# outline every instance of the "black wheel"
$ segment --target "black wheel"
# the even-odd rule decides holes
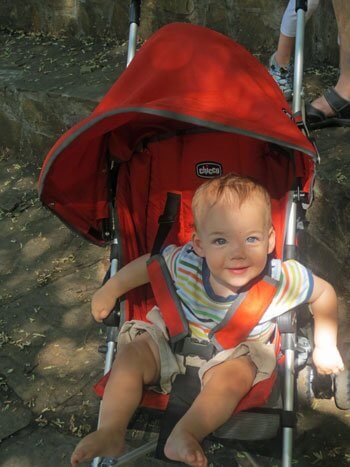
[[[334,377],[334,398],[336,406],[340,409],[345,410],[350,409],[350,370],[346,369]]]
[[[303,407],[312,407],[315,397],[312,386],[312,383],[314,374],[314,370],[310,365],[306,365],[305,367],[301,369],[298,373],[296,385],[297,388],[298,400],[299,405]]]
[[[314,395],[315,399],[330,399],[334,396],[333,387],[333,379],[332,375],[325,375],[317,373],[316,368],[312,367],[313,371],[312,380],[312,388]]]

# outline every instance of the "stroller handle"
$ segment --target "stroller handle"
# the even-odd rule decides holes
[[[296,12],[300,9],[304,10],[306,13],[307,9],[307,0],[296,0],[295,6],[295,10]]]
[[[131,0],[130,5],[129,18],[129,41],[127,59],[127,67],[134,57],[136,52],[137,36],[137,31],[140,24],[141,6],[141,0]]]
[[[129,24],[134,23],[136,23],[138,27],[140,25],[141,5],[141,0],[132,0],[130,3],[129,20]]]

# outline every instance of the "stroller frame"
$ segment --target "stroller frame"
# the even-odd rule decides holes
[[[284,374],[283,401],[282,430],[283,441],[282,450],[282,467],[291,467],[292,462],[294,423],[294,407],[296,336],[296,315],[293,309],[278,318],[278,325],[281,336],[281,349],[285,355]],[[304,132],[309,135],[302,117],[302,83],[304,56],[304,44],[305,14],[307,10],[307,0],[296,0],[297,24],[295,52],[295,59],[293,88],[294,90],[292,107],[294,116],[299,118],[298,124]],[[296,250],[296,241],[297,219],[298,210],[303,202],[303,194],[298,190],[290,192],[287,209],[288,217],[287,221],[286,238],[284,249],[284,259],[290,259],[295,258]],[[117,324],[119,320],[120,310],[115,309],[108,318],[104,321],[107,326],[106,347],[104,374],[108,373],[112,366],[118,332]],[[141,0],[130,0],[130,17],[129,40],[127,59],[127,67],[136,54],[137,33],[140,21]],[[116,232],[116,216],[113,197],[114,191],[110,188],[109,213],[112,238],[111,243],[110,266],[110,277],[114,276],[118,269],[118,246],[119,242]],[[158,441],[150,441],[139,448],[118,458],[117,465],[122,465],[155,450]],[[92,463],[93,467],[116,464],[104,463],[101,458],[95,458]],[[110,170],[113,174],[113,166]],[[110,184],[112,177],[110,173]]]

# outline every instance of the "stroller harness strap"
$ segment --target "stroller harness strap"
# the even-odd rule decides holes
[[[151,253],[151,257],[159,253],[165,240],[173,225],[177,218],[179,210],[181,199],[181,195],[177,193],[168,192],[165,205],[163,214],[159,217],[158,222],[159,226],[153,245]]]
[[[178,296],[172,279],[164,258],[161,254],[156,254],[158,255],[151,256],[147,263],[148,273],[151,285],[156,302],[159,307],[169,333],[170,343],[173,347],[178,342],[186,337],[189,333],[189,327],[183,311],[181,302]]]
[[[228,311],[226,316],[220,324],[210,331],[209,338],[218,350],[233,348],[245,340],[251,331],[259,322],[264,313],[271,303],[277,291],[278,280],[277,281],[266,275],[252,286],[250,290],[239,295]],[[171,346],[188,336],[189,332],[188,324],[183,311],[181,301],[177,295],[174,283],[164,258],[160,253],[148,259],[148,272],[152,288],[156,301],[169,333],[170,342]]]
[[[235,301],[228,311],[224,320],[209,333],[209,337],[214,343],[218,349],[222,350],[234,347],[246,339],[250,332],[259,322],[264,313],[271,303],[274,296],[277,290],[277,281],[268,276],[265,276],[253,285],[248,292],[241,294]]]
[[[237,297],[237,303],[229,309],[225,319],[208,334],[212,342],[197,342],[193,345],[187,343],[188,340],[193,341],[189,336],[189,327],[182,308],[181,301],[178,296],[170,272],[162,255],[158,254],[148,260],[148,273],[156,301],[169,333],[170,344],[174,352],[184,355],[195,355],[195,349],[199,349],[199,357],[205,358],[205,353],[210,354],[211,348],[216,347],[212,355],[208,355],[208,359],[215,355],[215,351],[232,348],[244,341],[251,331],[258,323],[271,302],[277,291],[278,282],[267,275],[257,282],[246,292]],[[270,376],[254,385],[239,403],[234,412],[235,413],[255,407],[265,406],[277,378],[276,368]],[[274,339],[275,354],[278,358],[280,347],[280,337],[277,329]],[[203,350],[199,348],[202,343]],[[188,346],[189,352],[185,351]],[[184,348],[185,352],[180,349]]]

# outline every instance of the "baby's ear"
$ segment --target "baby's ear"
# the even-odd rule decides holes
[[[196,254],[201,257],[204,257],[204,253],[201,240],[197,232],[195,230],[192,236],[192,240],[193,248]]]
[[[276,238],[275,231],[272,225],[269,231],[268,248],[268,254],[272,253],[275,248],[276,242]]]

